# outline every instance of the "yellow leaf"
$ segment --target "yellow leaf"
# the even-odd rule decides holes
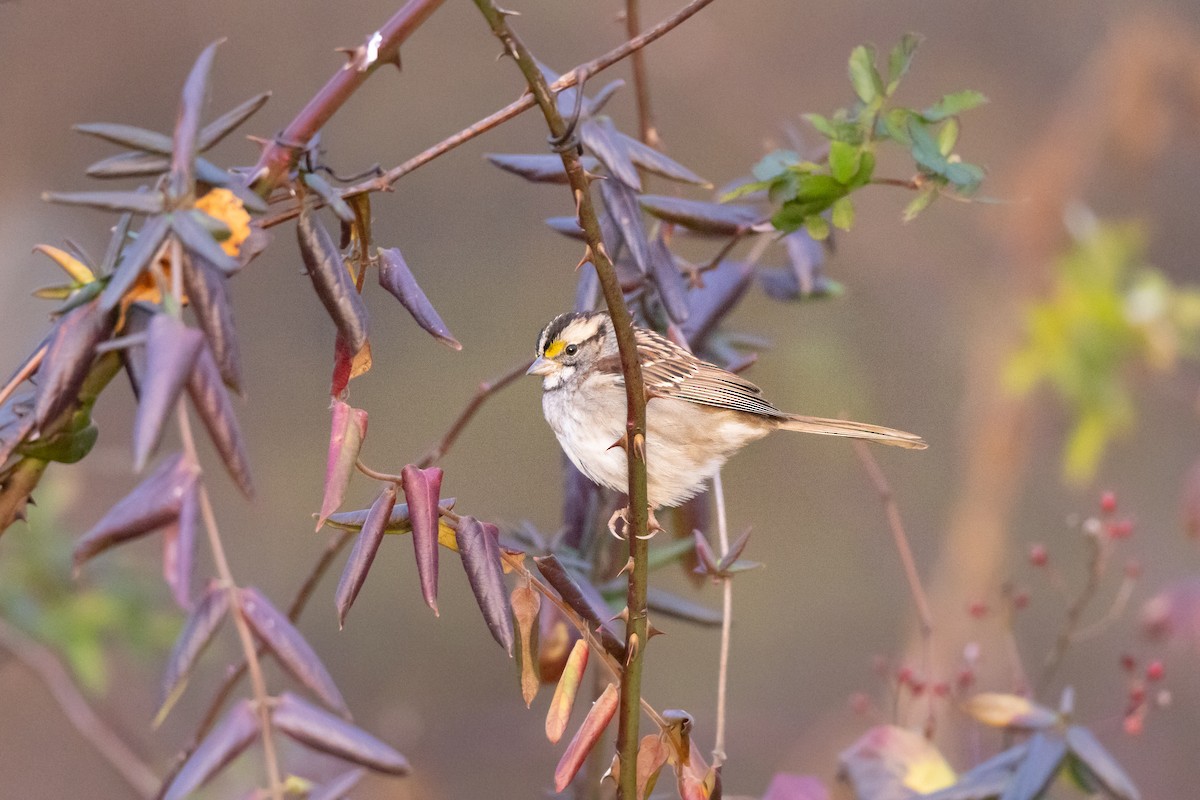
[[[1042,729],[1055,723],[1059,717],[1054,712],[1023,697],[1014,694],[985,692],[974,695],[963,703],[963,710],[979,722],[994,727],[1007,728]]]
[[[231,235],[220,243],[223,250],[232,257],[236,257],[239,253],[242,244],[250,234],[250,216],[241,201],[229,190],[222,188],[215,188],[195,201],[195,207],[204,213],[224,223],[231,230]]]
[[[57,263],[77,284],[84,285],[94,281],[95,277],[90,268],[68,253],[58,248],[49,245],[39,244],[33,248],[35,252],[39,252],[47,256]]]

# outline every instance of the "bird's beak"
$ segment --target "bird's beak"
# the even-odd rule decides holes
[[[533,375],[546,376],[556,371],[559,365],[555,361],[542,357],[538,357],[533,362],[526,372],[527,375]]]

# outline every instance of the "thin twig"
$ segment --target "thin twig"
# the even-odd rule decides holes
[[[727,575],[722,578],[723,590],[723,610],[720,649],[714,748],[712,754],[714,767],[720,767],[727,759],[725,738],[726,733],[728,674],[732,620],[732,576]],[[721,560],[727,557],[730,548],[725,501],[720,469],[712,477],[713,493],[716,508],[718,536]]]
[[[1127,606],[1137,582],[1135,578],[1125,576],[1121,583],[1110,607],[1103,617],[1091,624],[1076,631],[1072,637],[1072,643],[1077,643],[1097,636],[1119,619]]]
[[[917,610],[922,641],[923,659],[922,671],[928,678],[932,665],[932,652],[934,624],[929,602],[921,583],[911,548],[891,486],[867,444],[861,441],[854,441],[854,447],[859,460],[882,501],[890,530],[904,569],[911,594]],[[934,710],[932,692],[926,692],[929,699],[927,730],[931,730]]]
[[[76,730],[142,798],[154,797],[159,782],[157,776],[106,722],[93,709],[58,658],[51,650],[0,618],[0,646],[12,653],[26,668],[43,682],[67,718]]]
[[[341,190],[340,194],[345,199],[357,194],[388,191],[404,176],[461,145],[533,108],[537,104],[532,95],[526,94],[519,99],[440,142],[375,178]],[[714,0],[693,0],[688,4],[647,31],[593,60],[577,66],[550,85],[549,90],[554,93],[577,85],[584,75],[593,76],[646,47],[710,4]],[[269,228],[296,217],[299,213],[299,205],[293,205],[259,221],[262,227]]]
[[[658,147],[660,143],[658,133],[654,123],[651,108],[648,81],[645,64],[644,54],[640,49],[631,53],[631,66],[640,138],[646,144],[652,147]],[[625,21],[628,38],[632,40],[640,34],[639,0],[626,0],[625,11]]]
[[[1084,611],[1095,595],[1106,567],[1108,552],[1107,541],[1100,532],[1086,532],[1085,538],[1091,549],[1086,580],[1075,600],[1068,607],[1065,620],[1053,647],[1046,657],[1037,685],[1037,693],[1041,694],[1048,686],[1060,666],[1065,655],[1073,641]]]

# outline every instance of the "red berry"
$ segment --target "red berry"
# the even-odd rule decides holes
[[[1128,538],[1132,535],[1134,528],[1133,520],[1128,519],[1114,520],[1108,524],[1107,529],[1109,536],[1114,539],[1123,539]]]
[[[1030,547],[1029,554],[1029,561],[1032,566],[1041,567],[1045,565],[1048,561],[1048,553],[1044,544],[1038,543]]]
[[[1114,513],[1117,507],[1116,495],[1111,491],[1106,491],[1101,495],[1100,504],[1101,511],[1106,514],[1110,514]]]
[[[1134,656],[1125,652],[1120,658],[1120,663],[1123,670],[1132,673],[1136,667],[1136,660]]]
[[[1146,669],[1146,679],[1149,681],[1160,681],[1164,676],[1164,667],[1161,661],[1156,660],[1150,663]]]
[[[897,683],[900,685],[907,685],[911,683],[913,679],[913,670],[907,666],[903,666],[897,672]]]
[[[1012,602],[1015,610],[1023,610],[1028,607],[1030,600],[1029,592],[1022,590],[1015,592],[1012,596]]]
[[[986,616],[989,610],[987,604],[982,601],[974,601],[969,605],[968,612],[972,617],[978,619]]]
[[[945,682],[939,682],[933,685],[932,690],[935,696],[944,698],[950,694],[950,686]]]
[[[1127,735],[1134,736],[1140,735],[1144,729],[1143,718],[1139,715],[1132,715],[1125,718],[1123,724],[1124,731]]]

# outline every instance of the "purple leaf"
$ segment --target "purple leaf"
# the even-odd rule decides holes
[[[198,492],[194,485],[183,497],[178,517],[168,525],[164,532],[163,545],[163,576],[174,598],[181,609],[187,610],[191,608],[191,586],[193,573]]]
[[[580,125],[579,132],[583,145],[605,165],[616,179],[629,188],[637,192],[641,191],[642,185],[637,168],[631,159],[610,118],[606,117],[599,117],[585,121]]]
[[[816,777],[784,773],[776,773],[761,800],[829,800],[830,795],[828,790]]]
[[[225,384],[237,392],[241,390],[241,375],[239,345],[234,325],[232,304],[229,297],[226,276],[202,259],[192,257],[185,263],[184,280],[187,293],[198,323],[204,333]]]
[[[200,471],[197,465],[180,453],[165,461],[130,493],[112,507],[76,544],[72,555],[76,570],[88,560],[108,548],[158,529],[172,522],[179,516],[188,495],[195,490],[195,484]]]
[[[568,180],[561,156],[553,154],[510,154],[488,153],[484,157],[495,166],[532,182],[559,184],[566,184]],[[589,156],[584,156],[581,160],[585,171],[594,172],[600,164],[597,160]]]
[[[1099,781],[1118,800],[1140,800],[1140,793],[1122,767],[1104,747],[1090,730],[1080,725],[1071,725],[1066,732],[1066,742],[1073,754]]]
[[[211,231],[200,221],[207,219],[210,224],[217,223],[219,228],[224,224],[196,210],[192,211],[179,210],[169,216],[171,229],[190,256],[203,259],[227,274],[233,274],[240,269],[240,262],[226,253]]]
[[[616,135],[627,157],[635,164],[652,173],[668,179],[710,188],[712,184],[689,169],[670,158],[660,151],[649,146],[637,139],[618,131]]]
[[[316,653],[287,617],[279,611],[254,587],[245,587],[239,590],[239,610],[257,636],[272,652],[281,664],[301,683],[310,689],[329,707],[340,713],[348,715],[349,711],[340,692]]]
[[[197,150],[203,152],[214,146],[265,105],[271,96],[271,92],[264,92],[250,98],[224,114],[204,127],[198,135]]]
[[[193,666],[205,649],[227,614],[229,606],[229,591],[215,582],[210,584],[192,612],[188,616],[168,659],[160,687],[157,720],[164,718],[177,698],[182,692]]]
[[[421,327],[440,341],[455,350],[461,350],[462,346],[450,332],[418,284],[398,248],[387,248],[378,250],[379,262],[379,280],[381,287],[397,298]]]
[[[328,450],[322,504],[316,527],[318,532],[327,519],[343,502],[345,489],[353,473],[367,429],[368,416],[366,411],[354,408],[342,401],[336,399],[332,404],[332,415],[331,432]]]
[[[723,556],[718,564],[718,571],[723,572],[736,562],[746,547],[752,529],[748,527],[731,545],[727,553]]]
[[[163,213],[165,206],[165,200],[161,192],[138,191],[104,191],[63,193],[53,192],[43,192],[42,201],[75,206],[83,206],[106,211],[123,211],[149,215]]]
[[[723,621],[722,612],[708,607],[657,587],[653,586],[647,588],[647,607],[651,610],[657,612],[662,615],[705,626],[714,627],[720,626]]]
[[[601,496],[601,489],[579,471],[564,454],[562,458],[565,487],[562,514],[563,525],[562,544],[579,552],[589,552],[591,542],[595,534],[595,523]]]
[[[119,123],[82,123],[72,126],[74,131],[99,138],[105,141],[138,151],[163,155],[170,155],[172,144],[171,139],[158,132]]]
[[[397,498],[397,486],[389,482],[372,505],[346,564],[335,593],[335,602],[338,615],[339,628],[344,627],[345,617],[364,583],[382,541]]]
[[[499,531],[494,525],[480,522],[472,516],[462,516],[459,522],[456,538],[463,565],[473,592],[489,629],[495,639],[511,657],[513,653],[514,636],[512,622],[512,614],[504,581],[500,550],[498,540]]]
[[[183,87],[172,144],[172,167],[169,182],[169,191],[175,197],[184,197],[191,188],[193,168],[196,154],[201,112],[207,93],[208,76],[215,56],[216,47],[224,40],[218,40],[205,48],[195,62]]]
[[[75,402],[80,388],[93,362],[95,347],[111,332],[110,316],[94,301],[71,310],[57,322],[37,373],[34,417],[36,426],[42,430]]]
[[[85,172],[89,177],[104,179],[138,177],[146,177],[161,174],[169,168],[170,160],[168,156],[142,152],[125,152],[102,159],[88,166]]]
[[[717,560],[704,534],[699,529],[692,532],[695,543],[695,552],[697,557],[700,562],[697,567],[697,572],[701,571],[706,574],[714,574],[718,571],[717,564]]]
[[[657,236],[648,244],[651,258],[649,265],[649,274],[658,291],[662,303],[672,321],[681,324],[688,319],[689,313],[685,281],[668,246],[660,229]]]
[[[200,743],[171,783],[164,795],[164,800],[183,800],[204,784],[247,748],[260,733],[259,717],[249,700],[242,700],[234,706]]]
[[[1065,741],[1058,737],[1039,732],[1029,739],[1026,757],[1017,768],[1003,795],[1001,800],[1013,800],[1039,797],[1052,784],[1067,755],[1067,746]]]
[[[123,254],[100,298],[100,306],[103,311],[111,311],[118,305],[156,255],[168,235],[170,228],[167,218],[163,216],[156,216],[146,221],[132,244],[124,249]]]
[[[329,234],[309,207],[305,206],[301,212],[297,227],[298,241],[305,266],[319,298],[352,352],[357,353],[367,341],[368,335],[367,313],[361,297],[339,251]]]
[[[314,749],[381,772],[394,775],[406,775],[411,771],[408,762],[399,752],[353,725],[322,710],[285,691],[280,697],[274,709],[272,719],[275,728],[293,739]]]
[[[711,270],[702,274],[703,286],[688,289],[689,316],[682,326],[685,335],[693,350],[700,350],[713,330],[720,322],[738,303],[745,294],[751,283],[754,273],[754,265],[744,262],[724,260]]]
[[[698,233],[724,236],[738,234],[764,219],[763,214],[753,207],[733,204],[722,204],[657,195],[643,195],[636,200],[646,212],[664,221],[679,225]]]
[[[601,197],[606,210],[613,220],[615,228],[620,234],[640,272],[644,274],[649,272],[652,258],[649,244],[643,225],[637,197],[633,190],[619,181],[606,180],[600,182]],[[610,256],[616,258],[616,252],[610,252]]]
[[[232,404],[211,351],[205,346],[200,349],[187,384],[188,393],[194,406],[231,477],[245,496],[252,497],[255,492],[243,438]]]
[[[598,631],[604,648],[622,663],[625,657],[625,645],[612,629],[607,618],[611,613],[594,587],[589,587],[590,591],[586,593],[582,586],[571,576],[555,555],[534,558],[535,565],[546,580],[558,593],[563,601],[594,631]]]
[[[413,465],[407,465],[402,469],[403,487],[410,513],[416,562],[423,596],[427,604],[438,614],[437,604],[439,500],[443,473],[440,468],[420,469]]]
[[[354,769],[337,776],[325,783],[315,787],[308,794],[306,800],[344,800],[348,792],[352,790],[367,773],[364,769]]]
[[[371,509],[360,509],[354,511],[342,512],[332,515],[325,521],[328,526],[344,530],[361,530]],[[407,532],[411,531],[411,522],[407,503],[398,503],[394,507],[385,525],[385,533]],[[456,502],[456,497],[441,498],[439,508],[445,510],[452,510]]]
[[[148,339],[145,347],[146,365],[144,377],[141,383],[133,434],[134,470],[140,472],[160,439],[164,421],[175,408],[178,397],[188,376],[191,372],[198,352],[203,343],[203,334],[166,313],[157,313],[152,317],[147,328]]]

